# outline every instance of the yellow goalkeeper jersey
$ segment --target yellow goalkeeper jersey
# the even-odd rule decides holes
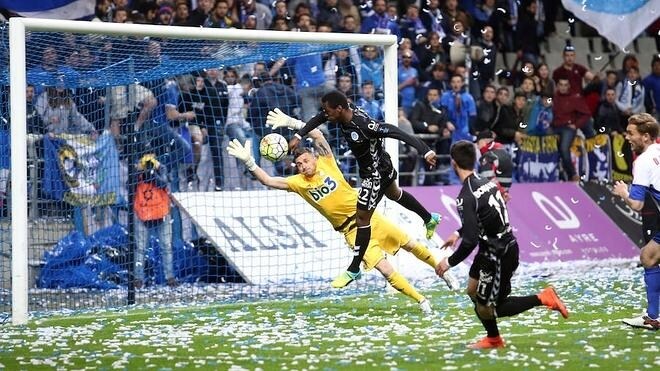
[[[348,219],[353,217],[356,211],[357,199],[357,191],[346,181],[332,156],[319,156],[317,160],[317,165],[316,174],[309,179],[300,174],[288,177],[286,179],[290,191],[298,194],[303,198],[328,220],[337,231],[344,232],[351,223],[346,223]]]

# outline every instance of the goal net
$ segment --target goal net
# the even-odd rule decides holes
[[[328,295],[330,279],[345,269],[351,258],[341,235],[298,195],[264,188],[225,150],[228,140],[251,141],[257,160],[259,139],[272,131],[264,123],[268,111],[276,107],[306,121],[318,111],[322,93],[341,87],[356,99],[367,79],[372,83],[381,114],[390,122],[396,122],[396,40],[395,36],[183,28],[15,18],[1,27],[3,68],[1,76],[0,195],[2,202],[0,225],[0,317],[24,324],[28,314],[62,312],[140,304],[212,302],[246,299]],[[335,127],[323,127],[346,178],[356,177],[356,166]],[[294,174],[290,157],[276,163],[258,159],[261,166],[274,177]],[[360,68],[365,44],[377,49],[368,66],[385,66],[369,74]],[[344,292],[382,287],[384,281],[366,279]],[[388,142],[388,147],[396,156],[396,147]],[[291,131],[279,132],[290,139]]]

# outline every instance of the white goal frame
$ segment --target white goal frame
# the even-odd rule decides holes
[[[49,32],[64,32],[80,34],[101,34],[117,36],[141,36],[228,41],[241,41],[334,44],[369,45],[384,47],[384,101],[385,121],[398,126],[397,38],[393,35],[331,33],[289,32],[262,30],[248,30],[125,24],[12,17],[9,21],[9,56],[11,123],[26,123],[26,33],[30,31]],[[27,324],[28,318],[28,219],[27,186],[27,144],[26,125],[11,125],[11,229],[12,233],[11,246],[11,291],[12,303],[11,316],[13,325]],[[394,166],[398,171],[398,142],[389,138],[386,142],[386,149],[392,157]]]

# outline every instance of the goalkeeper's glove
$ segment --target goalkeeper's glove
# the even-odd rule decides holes
[[[295,130],[301,129],[305,124],[304,122],[293,118],[289,116],[282,112],[278,107],[273,110],[269,111],[267,117],[266,124],[270,126],[274,129],[285,127]]]
[[[235,157],[243,162],[248,170],[251,172],[256,170],[257,166],[254,158],[251,154],[250,149],[251,148],[249,140],[245,142],[245,146],[242,145],[237,139],[233,139],[228,145],[227,150],[230,155]]]

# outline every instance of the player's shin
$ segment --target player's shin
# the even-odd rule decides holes
[[[358,250],[351,263],[347,270],[350,272],[355,273],[359,272],[360,268],[360,264],[366,252],[369,242],[371,238],[371,225],[361,226],[357,227],[356,235],[355,240],[355,248]]]
[[[489,338],[492,338],[499,337],[499,331],[496,319],[495,318],[487,319],[482,318],[482,317],[479,313],[479,311],[475,305],[474,309],[477,316],[480,320],[481,321],[483,326],[486,331]]]
[[[397,202],[407,209],[412,211],[419,215],[426,224],[431,220],[431,214],[420,204],[418,200],[409,193],[401,189],[401,196]]]
[[[534,307],[542,305],[541,301],[537,295],[529,295],[531,296],[515,297],[509,297],[505,299],[502,303],[498,304],[496,308],[496,312],[498,317],[506,317],[513,316],[526,311]]]
[[[644,278],[646,285],[646,289],[648,304],[647,312],[648,316],[652,319],[659,319],[660,293],[660,267],[655,267],[653,268],[645,268],[644,273]]]
[[[395,271],[386,278],[390,285],[398,291],[418,302],[418,303],[424,300],[424,296],[419,293],[409,282],[408,280],[399,273]]]

